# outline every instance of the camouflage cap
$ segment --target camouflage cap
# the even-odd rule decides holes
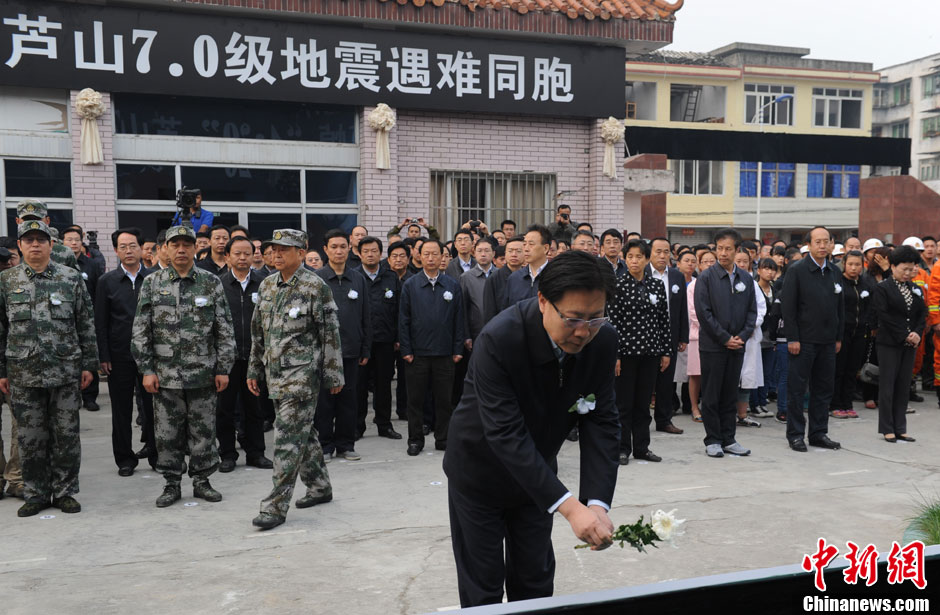
[[[59,232],[57,228],[53,227],[50,226],[49,229],[50,237],[55,240],[59,240]]]
[[[293,229],[279,229],[274,231],[272,239],[263,242],[262,250],[268,245],[279,245],[307,249],[307,235],[304,231]]]
[[[21,223],[18,227],[18,232],[17,237],[22,238],[27,233],[33,231],[39,231],[46,235],[51,239],[52,236],[49,228],[42,220],[28,220]]]
[[[48,216],[48,209],[45,203],[39,200],[33,199],[26,199],[21,201],[17,205],[17,217],[23,220],[37,219],[40,220]]]
[[[175,226],[170,228],[166,231],[165,240],[168,244],[172,240],[179,238],[187,239],[195,243],[196,241],[196,235],[192,228],[188,226]]]

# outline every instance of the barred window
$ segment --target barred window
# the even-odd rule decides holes
[[[513,219],[519,232],[533,224],[546,224],[553,219],[556,189],[556,178],[555,174],[432,170],[430,177],[430,223],[440,231],[442,238],[450,238],[467,220],[481,220],[492,230],[496,230],[503,219]]]

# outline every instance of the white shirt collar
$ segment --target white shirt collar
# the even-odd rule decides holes
[[[128,269],[124,267],[123,263],[121,263],[120,266],[126,276],[131,280],[132,284],[134,284],[137,277],[142,273],[143,267],[141,263],[138,264],[138,269],[136,273],[131,273]]]

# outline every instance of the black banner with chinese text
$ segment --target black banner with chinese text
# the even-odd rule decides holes
[[[382,102],[402,108],[592,117],[622,116],[624,112],[624,53],[622,48],[566,44],[552,44],[357,28],[325,24],[214,16],[177,9],[164,11],[33,1],[0,0],[0,85],[80,89],[89,87],[102,91],[170,94],[268,100],[279,100],[365,106]]]

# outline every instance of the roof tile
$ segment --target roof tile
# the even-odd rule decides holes
[[[682,8],[685,0],[676,0],[672,2],[665,0],[430,0],[433,7],[441,7],[446,3],[461,4],[474,13],[478,8],[493,10],[509,9],[523,15],[529,12],[560,13],[571,19],[583,18],[590,21],[599,16],[603,21],[612,18],[631,20],[656,21],[674,21],[676,11]],[[404,5],[410,3],[419,8],[423,8],[428,0],[396,0],[398,4]],[[389,0],[377,0],[384,3]],[[434,10],[429,7],[423,10]]]

